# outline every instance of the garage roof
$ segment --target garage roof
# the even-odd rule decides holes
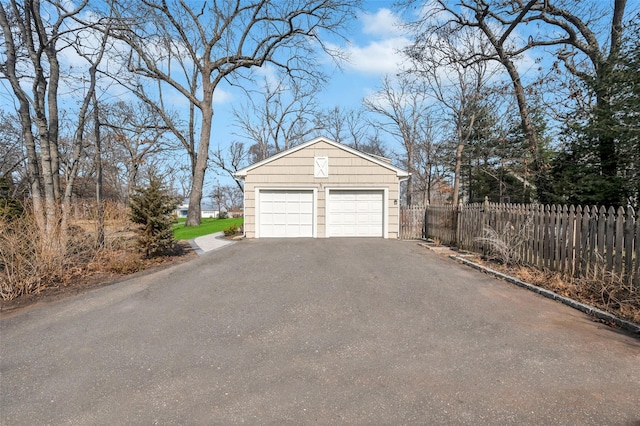
[[[249,171],[276,160],[294,152],[304,149],[307,147],[320,142],[324,142],[331,145],[367,160],[387,169],[394,171],[398,177],[408,177],[409,173],[394,166],[385,161],[382,160],[378,157],[367,154],[347,146],[323,137],[319,137],[284,151],[282,151],[270,157],[239,170],[234,173],[234,176],[241,178],[245,177]]]

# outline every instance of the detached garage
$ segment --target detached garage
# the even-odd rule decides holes
[[[399,184],[409,177],[408,173],[391,165],[389,161],[383,158],[369,155],[325,138],[316,138],[238,171],[236,177],[244,180],[244,226],[246,238],[310,237],[315,238],[340,237],[370,237],[397,238],[399,233]]]

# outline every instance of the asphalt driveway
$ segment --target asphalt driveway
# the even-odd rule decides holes
[[[163,271],[138,277],[0,320],[0,420],[2,424],[336,424],[640,424],[640,340],[595,323],[578,311],[449,261],[410,242],[369,239],[321,239],[317,240],[246,240]]]

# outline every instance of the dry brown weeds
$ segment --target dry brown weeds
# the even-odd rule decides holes
[[[533,267],[519,265],[513,266],[506,266],[501,263],[479,258],[472,260],[488,267],[519,279],[525,282],[554,292],[561,295],[600,309],[610,313],[620,318],[640,324],[640,291],[625,284],[620,278],[609,273],[604,275],[605,279],[600,279],[568,276],[552,271],[539,270]]]
[[[142,257],[135,246],[133,233],[129,231],[130,225],[122,208],[107,208],[105,244],[99,248],[96,242],[96,223],[89,218],[77,218],[69,229],[66,247],[51,247],[41,235],[32,217],[28,215],[11,221],[0,218],[0,299],[2,303],[0,310],[4,310],[9,306],[7,302],[17,299],[25,299],[34,300],[34,296],[46,293],[64,293],[65,289],[76,292],[80,289],[166,263],[188,258],[195,255],[188,245],[178,243],[174,252],[159,258],[146,259]]]

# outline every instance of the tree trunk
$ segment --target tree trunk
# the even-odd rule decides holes
[[[139,160],[137,156],[133,155],[131,158],[131,163],[128,171],[126,195],[126,204],[129,205],[132,196],[135,188],[136,187],[136,183],[139,165]]]
[[[596,128],[605,130],[598,132],[597,139],[601,173],[608,184],[603,190],[601,204],[616,207],[624,204],[624,194],[618,180],[618,168],[619,161],[616,140],[612,133],[605,129],[612,129],[615,125],[611,109],[610,90],[611,76],[614,65],[618,59],[622,42],[622,22],[626,5],[626,0],[615,0],[611,29],[610,50],[607,59],[594,63],[596,73],[595,86],[596,101],[595,114]]]
[[[407,148],[407,172],[410,174],[407,180],[406,191],[406,200],[407,206],[412,206],[413,185],[412,178],[413,180],[414,164],[415,159],[414,157],[413,146],[410,141],[406,142]]]
[[[96,241],[97,247],[101,248],[104,247],[104,210],[103,189],[102,158],[101,143],[100,126],[97,97],[94,90],[93,97],[93,104],[94,134],[94,138],[96,150],[95,158],[96,176],[96,185],[97,231]]]
[[[602,194],[601,205],[617,207],[624,203],[624,195],[620,184],[616,184],[618,176],[618,165],[619,161],[618,157],[616,140],[612,133],[613,132],[601,131],[597,134],[598,153],[600,162],[600,167],[601,173],[607,183],[601,190]],[[597,129],[611,129],[614,125],[610,106],[609,95],[606,89],[603,88],[596,91],[596,104],[594,118]]]
[[[550,198],[551,193],[549,185],[549,181],[546,175],[545,164],[542,148],[539,142],[535,128],[532,122],[526,99],[525,91],[518,70],[505,50],[504,44],[506,40],[505,36],[499,40],[484,19],[484,17],[481,12],[477,12],[476,17],[480,28],[494,48],[498,56],[500,62],[506,69],[510,77],[516,98],[521,119],[521,127],[528,144],[530,153],[532,157],[532,169],[535,177],[537,197],[541,203],[546,204],[550,202]],[[527,9],[536,2],[532,1],[528,3]]]
[[[469,126],[463,134],[463,127],[462,118],[465,114],[465,109],[466,99],[463,98],[461,105],[463,105],[460,110],[457,121],[457,126],[458,144],[456,149],[455,160],[454,183],[452,202],[453,206],[458,206],[459,202],[459,197],[461,177],[462,161],[462,155],[465,145],[470,138],[473,131],[476,116],[477,100],[472,103],[472,108],[474,108],[469,119]],[[478,87],[476,91],[476,97],[481,87]]]
[[[51,164],[52,169],[54,172],[52,177],[54,194],[55,199],[60,203],[62,194],[60,182],[60,165],[58,143],[59,132],[58,105],[58,91],[60,74],[59,65],[56,55],[55,46],[50,44],[46,49],[50,70],[48,98],[47,96],[48,106],[48,129]]]
[[[33,213],[37,224],[41,232],[45,232],[45,215],[40,184],[41,183],[35,139],[31,129],[31,122],[28,102],[19,96],[19,114],[21,122],[22,131],[25,142],[27,157],[27,165],[28,179],[30,183],[31,194]]]
[[[200,108],[202,113],[202,122],[197,157],[194,169],[193,179],[189,199],[188,211],[185,226],[198,226],[201,222],[201,204],[203,193],[204,180],[207,164],[213,114],[212,97],[213,99],[213,86],[209,89],[205,87],[205,95],[203,100],[200,104]]]
[[[535,128],[532,121],[526,99],[525,90],[516,67],[510,59],[504,52],[502,46],[494,46],[511,79],[518,106],[521,119],[521,127],[528,143],[530,153],[532,157],[532,168],[536,185],[536,190],[538,201],[543,204],[551,203],[550,194],[551,194],[548,177],[546,175],[545,164],[542,147],[540,145]]]
[[[456,150],[455,157],[454,185],[452,199],[452,205],[457,206],[459,202],[459,196],[461,176],[462,156],[464,146],[464,142],[461,140],[459,140]]]

